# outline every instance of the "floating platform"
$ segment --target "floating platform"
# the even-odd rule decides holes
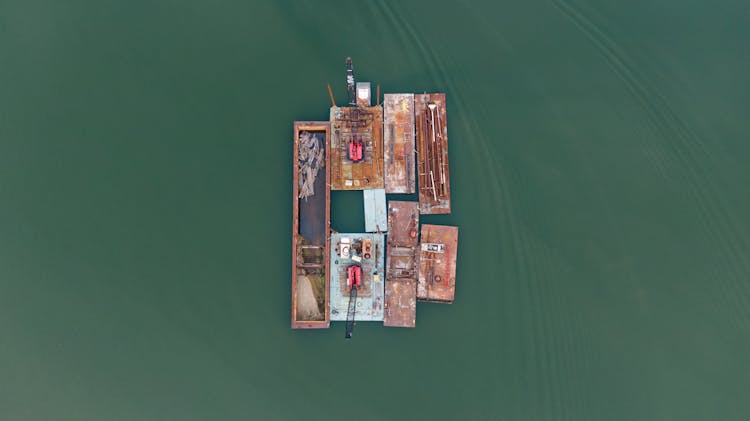
[[[327,163],[330,127],[329,122],[305,121],[295,121],[294,125],[293,142],[293,211],[292,256],[292,317],[291,328],[329,328],[329,287],[328,283],[329,259],[330,172]]]
[[[448,144],[445,93],[435,93],[433,94],[415,94],[415,128],[418,160],[419,194],[419,206],[421,214],[450,214],[450,184],[448,154]]]
[[[455,292],[456,258],[458,235],[458,227],[423,224],[421,232],[418,281],[417,288],[417,298],[422,301],[453,303]]]
[[[331,172],[331,190],[358,190],[380,188],[384,188],[383,169],[383,144],[382,140],[383,124],[383,110],[380,105],[365,107],[331,107],[330,114],[331,138],[330,154]],[[352,142],[362,142],[363,148],[363,157],[358,163],[351,160],[348,151]]]
[[[385,94],[383,103],[384,111],[384,133],[385,185],[386,193],[400,193],[409,194],[415,192],[415,161],[414,94]]]
[[[387,247],[385,295],[384,325],[394,327],[415,327],[417,298],[416,292],[418,269],[417,265],[418,247],[419,212],[417,202],[391,201],[388,204],[388,227],[389,231]]]
[[[368,189],[363,191],[364,212],[365,222],[365,232],[383,232],[387,231],[386,200],[385,189]]]
[[[385,326],[415,328],[417,301],[452,303],[455,297],[458,227],[422,224],[420,234],[420,214],[449,214],[451,210],[446,97],[445,93],[419,94],[385,94],[381,105],[380,86],[355,80],[353,61],[347,56],[346,63],[347,106],[338,107],[330,83],[327,90],[331,101],[329,121],[294,121],[291,325],[295,329],[328,328],[331,321],[346,321],[346,338],[352,338],[352,331],[357,321],[382,321]],[[342,234],[331,231],[330,198],[333,190],[359,190],[363,193],[365,233]],[[387,201],[387,194],[415,194],[419,201]]]
[[[347,268],[352,265],[360,265],[362,269],[362,283],[358,290],[356,305],[355,321],[383,321],[384,289],[384,235],[360,233],[349,234],[335,233],[331,235],[330,242],[333,247],[330,256],[330,319],[334,321],[346,321],[350,291],[347,285]]]

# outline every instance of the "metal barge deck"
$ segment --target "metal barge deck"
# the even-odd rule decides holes
[[[331,140],[331,190],[356,190],[384,188],[383,169],[383,110],[381,106],[336,107],[331,107],[330,112]],[[361,141],[364,147],[364,156],[361,162],[352,162],[348,156],[347,149],[350,143]]]
[[[445,93],[435,93],[433,94],[415,94],[415,125],[418,161],[419,189],[419,206],[421,214],[450,214],[450,184],[448,154],[448,144]]]
[[[383,275],[384,259],[384,234],[352,233],[348,234],[334,233],[331,237],[330,241],[333,246],[330,256],[330,320],[335,321],[346,321],[350,295],[350,290],[347,284],[347,269],[354,264],[362,267],[362,276],[361,285],[358,289],[355,317],[355,321],[383,321],[383,311],[384,281]]]
[[[419,273],[417,289],[417,298],[422,301],[427,301],[445,303],[453,303],[455,292],[456,260],[458,236],[458,227],[422,224],[419,263]]]
[[[365,226],[365,232],[382,232],[387,231],[386,200],[385,189],[367,189],[363,191]]]
[[[446,97],[444,93],[422,94],[384,94],[382,107],[379,84],[376,89],[376,105],[372,105],[372,85],[368,82],[356,82],[351,58],[346,58],[347,106],[338,107],[330,83],[327,90],[331,101],[329,121],[298,121],[294,123],[292,289],[291,324],[293,329],[328,328],[331,321],[347,321],[345,338],[349,339],[357,321],[382,321],[385,326],[413,328],[416,324],[417,301],[452,303],[455,297],[458,227],[422,225],[420,234],[420,214],[447,214],[451,212]],[[332,190],[362,190],[366,233],[340,234],[332,231],[330,225],[330,196]],[[415,194],[419,201],[387,201],[386,194]]]
[[[385,185],[386,193],[404,193],[409,194],[415,192],[415,165],[414,156],[415,152],[414,115],[414,94],[385,94],[383,103],[384,111],[384,135]]]
[[[329,290],[328,275],[329,271],[330,193],[330,168],[327,164],[330,126],[328,121],[295,121],[293,137],[293,212],[292,257],[291,326],[296,329],[317,328],[329,328]]]
[[[384,325],[394,327],[415,327],[416,315],[416,298],[418,244],[419,214],[417,202],[392,201],[388,202],[388,227],[389,231],[387,246]]]

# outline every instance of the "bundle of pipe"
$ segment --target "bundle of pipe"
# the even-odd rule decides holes
[[[298,179],[299,185],[299,198],[304,199],[310,196],[314,195],[314,185],[318,172],[324,165],[324,150],[319,139],[314,135],[309,132],[305,131],[299,135],[298,154],[299,175]]]
[[[440,196],[443,197],[446,193],[446,181],[444,157],[442,138],[443,140],[443,132],[440,117],[441,113],[438,104],[433,103],[429,103],[428,106],[430,113],[430,120],[432,127],[432,156],[433,162],[432,167],[436,169],[438,173],[437,177],[440,188]],[[437,195],[435,195],[435,186],[433,182],[433,189],[434,199],[437,200]]]

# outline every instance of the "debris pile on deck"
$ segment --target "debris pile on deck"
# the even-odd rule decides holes
[[[319,139],[306,130],[299,135],[299,149],[298,154],[299,168],[299,198],[305,199],[314,194],[314,186],[315,180],[319,171],[324,165],[324,148]]]
[[[458,227],[426,224],[420,226],[420,214],[449,214],[451,209],[446,97],[444,93],[385,93],[382,106],[379,85],[373,97],[370,82],[356,82],[351,58],[346,59],[347,106],[337,106],[330,84],[328,90],[332,104],[325,133],[325,145],[320,144],[321,139],[307,132],[295,132],[295,150],[298,160],[294,181],[299,183],[298,201],[316,194],[314,187],[318,171],[329,160],[326,170],[325,201],[326,216],[330,205],[330,190],[363,190],[365,232],[341,234],[330,230],[330,221],[320,222],[328,231],[327,245],[315,249],[328,253],[325,265],[325,316],[314,304],[311,282],[304,276],[293,274],[292,309],[294,328],[326,328],[330,321],[346,321],[346,338],[350,338],[357,321],[381,321],[388,327],[416,327],[417,301],[452,304],[455,296]],[[294,315],[303,315],[313,319],[323,317],[325,322],[314,324],[295,323]],[[391,200],[393,194],[413,194],[417,201]],[[299,213],[295,202],[294,239],[300,235]],[[303,266],[323,270],[322,259]]]

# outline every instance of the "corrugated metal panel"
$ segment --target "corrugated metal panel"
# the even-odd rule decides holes
[[[364,203],[365,229],[366,232],[375,232],[379,231],[383,232],[387,231],[387,219],[386,202],[385,189],[371,189],[363,191]]]

